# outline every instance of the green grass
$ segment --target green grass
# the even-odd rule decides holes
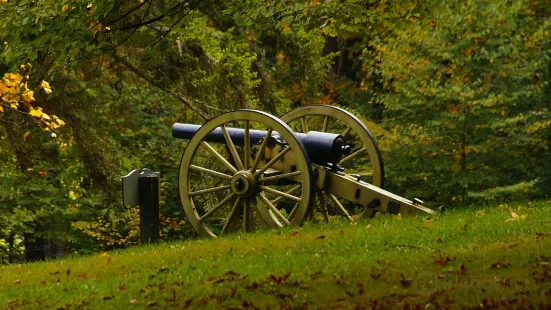
[[[381,308],[416,307],[431,309],[440,307],[467,308],[485,306],[550,308],[551,304],[551,202],[542,202],[489,206],[482,209],[459,210],[432,217],[401,217],[383,216],[353,225],[345,223],[320,224],[274,231],[266,231],[214,240],[194,240],[132,248],[127,250],[46,262],[2,267],[0,271],[0,308],[96,308],[108,309],[145,308],[199,308],[328,308],[341,307],[348,308],[377,307]],[[513,220],[511,210],[515,211],[520,219]]]

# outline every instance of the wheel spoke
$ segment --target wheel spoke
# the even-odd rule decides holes
[[[219,172],[206,168],[194,165],[190,165],[190,169],[195,171],[202,172],[203,172],[212,176],[230,180],[232,179],[232,176]]]
[[[260,169],[259,170],[255,172],[254,177],[257,178],[264,172],[272,166],[284,155],[292,148],[289,146],[287,146],[282,150],[267,163]]]
[[[230,163],[218,152],[211,146],[207,142],[203,141],[202,140],[202,144],[207,147],[208,150],[227,168],[230,172],[235,174],[237,171],[237,169]]]
[[[250,164],[250,137],[250,125],[249,120],[245,121],[244,141],[244,169],[248,169]]]
[[[350,222],[354,222],[354,221],[351,217],[347,211],[344,207],[333,194],[329,194],[329,196],[332,201],[344,214],[348,219]]]
[[[301,118],[302,129],[303,133],[307,133],[309,132],[308,128],[307,119],[306,121],[306,116],[305,116]]]
[[[322,132],[327,132],[329,123],[329,118],[330,117],[326,116],[325,115],[322,129]]]
[[[346,138],[346,137],[351,131],[351,127],[347,126],[346,130],[340,135],[344,138],[342,139]]]
[[[302,187],[301,184],[298,185],[292,188],[288,191],[287,190],[286,194],[292,194],[296,192]],[[278,197],[272,201],[270,202],[275,205],[285,198],[282,196],[280,196]]]
[[[298,210],[300,203],[298,202],[296,202],[293,208],[290,213],[288,218],[291,219],[292,219]]]
[[[367,149],[366,147],[362,147],[362,148],[351,154],[341,160],[338,164],[341,165],[345,162],[349,160],[354,158],[364,152],[368,150]]]
[[[273,176],[262,178],[259,179],[259,182],[265,182],[272,181],[285,178],[290,178],[301,174],[301,171],[296,171],[294,172],[278,174]]]
[[[287,225],[290,225],[290,222],[281,213],[266,197],[261,194],[256,197],[277,216]]]
[[[233,142],[229,134],[225,125],[224,123],[221,127],[227,145],[234,160],[239,170],[243,170],[243,165]]]
[[[230,185],[225,185],[223,186],[215,187],[201,190],[190,192],[188,193],[190,197],[209,193],[230,189]]]
[[[272,193],[283,197],[289,199],[299,202],[301,201],[301,198],[286,193],[266,186],[260,186],[260,189],[270,193]]]
[[[229,229],[229,224],[231,223],[232,219],[234,216],[241,200],[241,197],[238,197],[235,202],[229,215],[226,221],[220,234],[221,235],[227,232],[228,227]]]
[[[243,209],[243,231],[246,232],[247,232],[248,222],[249,202],[249,201],[247,198],[244,202]]]
[[[250,173],[255,173],[255,171],[258,165],[261,156],[264,151],[267,144],[268,140],[271,136],[271,134],[273,130],[271,127],[267,132],[266,136],[265,136],[258,152],[256,156],[253,164],[250,171],[252,172]]]
[[[200,222],[215,212],[223,206],[235,196],[235,193],[232,193],[229,195],[221,201],[214,207],[206,213],[200,218],[199,219]]]
[[[325,204],[324,193],[320,190],[318,190],[317,193],[318,198],[321,209],[320,211],[323,213],[324,219],[327,222],[329,222],[328,212],[327,207]]]

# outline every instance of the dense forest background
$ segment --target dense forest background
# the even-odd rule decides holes
[[[360,116],[377,138],[385,160],[386,188],[403,196],[459,207],[483,201],[533,199],[549,196],[551,185],[550,116],[551,80],[551,2],[531,0],[506,1],[442,0],[301,1],[93,0],[0,0],[0,209],[0,264],[21,260],[23,243],[46,242],[53,255],[127,246],[139,242],[138,209],[122,207],[120,177],[133,169],[146,167],[163,173],[161,211],[162,238],[169,239],[193,235],[180,206],[177,187],[178,164],[185,142],[170,137],[173,122],[199,123],[222,112],[240,108],[254,108],[280,115],[296,106],[315,103],[339,105]]]

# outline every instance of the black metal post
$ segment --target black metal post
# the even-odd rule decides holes
[[[140,239],[142,244],[156,242],[159,238],[159,175],[155,174],[147,174],[145,175],[140,175],[138,179],[138,191],[140,211]]]

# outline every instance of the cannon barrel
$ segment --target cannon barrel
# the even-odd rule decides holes
[[[337,134],[313,131],[306,133],[294,133],[304,146],[312,162],[320,164],[331,163],[337,163],[342,157],[342,156],[349,153],[350,147],[344,143],[341,135]],[[190,140],[199,129],[201,125],[174,123],[172,130],[172,135],[174,138]],[[227,127],[227,131],[235,145],[244,146],[244,129]],[[226,143],[223,133],[221,128],[215,128],[204,140],[208,142],[219,143]],[[266,135],[267,131],[249,129],[249,133],[251,145],[259,143]],[[273,130],[271,137],[277,137],[278,133]]]

